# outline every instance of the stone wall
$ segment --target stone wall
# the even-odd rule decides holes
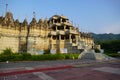
[[[1,54],[2,50],[5,50],[7,48],[11,48],[13,52],[18,52],[19,48],[19,31],[15,30],[5,29],[0,27],[0,52]]]

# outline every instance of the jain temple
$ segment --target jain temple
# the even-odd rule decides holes
[[[94,44],[94,40],[91,34],[90,33],[80,32],[78,28],[72,24],[66,16],[60,15],[54,15],[48,19],[39,19],[39,21],[38,22],[34,16],[32,20],[28,25],[27,19],[24,19],[24,21],[20,23],[18,19],[14,20],[13,15],[11,12],[7,12],[5,16],[0,16],[0,53],[7,48],[13,49],[11,51],[19,53],[26,52],[33,54],[39,54],[43,51],[48,50],[52,53],[80,53],[86,49],[100,48],[100,46]]]

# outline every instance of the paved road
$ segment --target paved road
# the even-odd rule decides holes
[[[77,60],[58,60],[56,61],[39,61],[21,62],[11,62],[7,63],[3,62],[0,63],[0,80],[119,80],[120,78],[120,62],[119,60],[115,61],[105,61],[103,62],[99,61]]]
[[[17,62],[8,62],[10,63],[2,62],[0,64],[0,69],[7,68],[12,68],[25,67],[32,67],[41,66],[45,66],[48,65],[46,66],[60,65],[64,65],[77,64],[84,63],[97,62],[97,61],[90,60],[92,61],[85,60],[83,61],[84,60],[58,60],[54,61],[31,61]]]
[[[5,69],[5,68],[19,68],[19,67],[36,67],[36,66],[39,66],[39,67],[41,66],[41,67],[44,66],[45,67],[45,66],[47,67],[47,66],[53,66],[53,65],[72,65],[72,64],[88,64],[88,63],[97,63],[97,62],[101,62],[101,61],[94,61],[94,60],[56,60],[56,61],[23,61],[23,62],[19,61],[18,62],[9,62],[9,63],[6,63],[6,62],[0,62],[0,69]],[[46,66],[46,65],[48,65]],[[105,62],[106,62],[106,61]]]

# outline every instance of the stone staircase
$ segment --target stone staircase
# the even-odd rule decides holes
[[[82,53],[80,52],[84,51],[85,47],[86,48],[83,44],[78,44],[72,43],[69,45],[68,52],[69,53]]]
[[[111,57],[110,57],[102,53],[97,53],[93,50],[91,49],[87,49],[85,50],[80,54],[78,58],[82,60],[101,60],[99,61],[104,60],[111,60],[116,59]]]

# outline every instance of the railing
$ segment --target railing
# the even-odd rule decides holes
[[[56,35],[58,33],[56,31],[52,31],[51,30],[50,35]]]
[[[66,31],[60,31],[60,30],[56,33],[61,34],[63,34],[64,36],[65,32]]]
[[[67,30],[66,33],[78,34],[76,30]]]

